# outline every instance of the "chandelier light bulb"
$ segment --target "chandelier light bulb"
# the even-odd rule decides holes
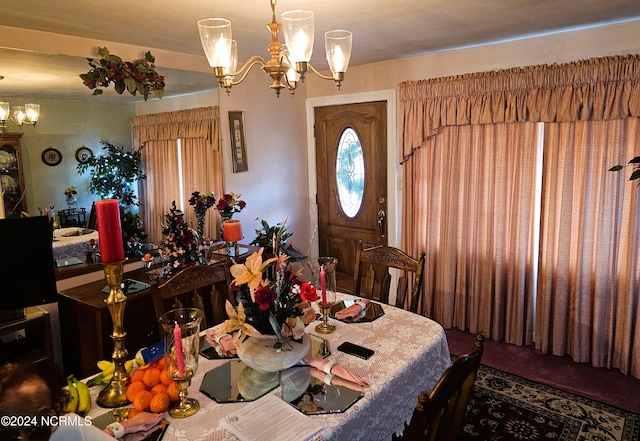
[[[335,73],[343,73],[347,71],[348,65],[350,60],[352,44],[352,34],[350,31],[340,30],[335,30],[325,33],[325,43],[327,59],[331,71]]]
[[[202,45],[209,63],[211,67],[216,68],[228,69],[230,64],[232,39],[231,21],[221,18],[209,18],[198,21],[198,27]]]
[[[9,118],[10,110],[10,106],[8,102],[0,102],[0,121],[5,121]]]
[[[295,10],[282,13],[282,29],[285,41],[293,63],[305,62],[309,62],[312,55],[314,39],[314,14],[310,11]]]

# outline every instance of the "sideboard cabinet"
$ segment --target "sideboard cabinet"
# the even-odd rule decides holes
[[[20,139],[23,133],[0,133],[0,169],[2,172],[0,176],[4,197],[5,217],[9,218],[14,217],[20,217],[22,212],[27,210],[25,195],[24,172],[22,162],[22,156],[20,144]]]

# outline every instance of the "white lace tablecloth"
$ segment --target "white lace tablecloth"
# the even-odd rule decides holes
[[[340,440],[391,440],[392,434],[402,432],[405,422],[409,421],[421,390],[431,390],[444,371],[450,364],[450,354],[444,330],[439,324],[422,316],[383,304],[385,315],[370,323],[349,324],[333,321],[337,328],[336,332],[321,336],[329,340],[332,353],[328,358],[346,366],[370,383],[363,397],[344,413],[336,414],[308,416],[321,422],[324,428],[313,440],[317,441]],[[171,423],[162,441],[233,441],[238,439],[219,426],[219,420],[227,414],[251,403],[218,403],[199,392],[204,373],[224,361],[207,360],[201,357],[198,370],[189,389],[189,396],[199,399],[201,407],[196,415],[183,419],[167,417]],[[338,344],[348,341],[373,349],[376,353],[366,361],[337,351]],[[106,411],[95,406],[91,414],[95,417]],[[307,326],[307,332],[314,333],[317,321]],[[339,294],[338,300],[353,297]],[[280,387],[272,392],[280,396]],[[286,424],[286,421],[274,421],[274,424]]]
[[[98,232],[94,231],[88,234],[84,234],[75,236],[65,236],[65,234],[72,233],[78,231],[82,232],[83,228],[74,227],[55,229],[55,239],[52,245],[53,256],[55,260],[76,257],[83,259],[87,250],[87,242],[91,239],[98,240]]]

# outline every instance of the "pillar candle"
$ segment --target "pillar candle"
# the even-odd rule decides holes
[[[5,217],[4,194],[4,190],[3,192],[2,187],[0,183],[0,219],[4,219]]]
[[[98,231],[101,260],[102,263],[111,263],[124,261],[124,250],[119,207],[118,200],[113,199],[109,200],[100,200],[95,202],[96,216]]]
[[[241,240],[243,236],[242,235],[241,221],[237,220],[229,220],[223,222],[223,230],[224,240],[228,242],[237,242]]]
[[[326,295],[326,275],[324,267],[324,265],[321,266],[320,275],[321,292],[322,306],[326,306],[327,302]]]
[[[182,341],[181,330],[179,326],[176,321],[174,331],[175,350],[176,366],[178,371],[178,375],[180,378],[184,378],[186,374],[185,372],[184,357]]]

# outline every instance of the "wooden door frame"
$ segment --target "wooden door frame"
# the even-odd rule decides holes
[[[307,145],[309,202],[309,217],[310,221],[309,230],[312,234],[310,248],[318,254],[319,246],[317,234],[318,218],[316,195],[317,180],[316,173],[314,125],[316,107],[352,104],[376,101],[386,101],[387,117],[387,232],[388,246],[399,247],[400,241],[400,222],[402,203],[402,170],[398,160],[398,153],[396,109],[396,89],[390,89],[371,92],[311,98],[306,99]]]

